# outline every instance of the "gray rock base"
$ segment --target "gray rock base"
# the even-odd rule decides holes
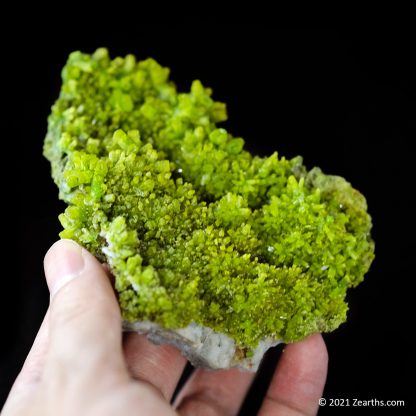
[[[194,366],[212,369],[219,369],[238,368],[242,370],[253,372],[257,371],[260,363],[266,351],[270,348],[280,343],[282,341],[271,339],[265,339],[259,342],[258,346],[249,352],[250,357],[247,357],[247,351],[244,351],[237,347],[233,339],[222,333],[216,332],[209,328],[192,323],[185,328],[177,329],[165,329],[156,324],[149,321],[139,321],[135,322],[123,322],[123,330],[137,332],[141,334],[145,334],[150,340],[156,344],[169,344],[174,346],[179,349],[182,353]]]

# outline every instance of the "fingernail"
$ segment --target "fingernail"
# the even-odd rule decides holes
[[[45,257],[45,272],[50,293],[51,298],[56,295],[57,292],[81,273],[84,268],[85,264],[81,246],[70,240],[61,240],[53,245]]]

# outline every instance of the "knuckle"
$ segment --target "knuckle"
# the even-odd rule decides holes
[[[88,309],[88,305],[81,297],[72,295],[67,293],[68,289],[64,288],[55,296],[51,304],[51,318],[52,324],[67,325],[73,323],[73,321],[76,321],[86,313]]]
[[[202,393],[196,393],[191,395],[184,398],[180,404],[177,409],[180,415],[185,416],[197,415],[206,416],[226,416],[231,414],[222,404],[217,401],[210,398]]]

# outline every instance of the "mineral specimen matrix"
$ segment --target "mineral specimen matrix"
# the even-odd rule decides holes
[[[374,257],[374,245],[370,236],[371,222],[364,197],[341,177],[326,175],[318,168],[306,169],[300,156],[289,160],[274,153],[264,159],[244,151],[244,141],[216,125],[226,119],[225,105],[211,99],[211,90],[194,80],[189,93],[179,93],[169,78],[169,70],[150,59],[139,62],[131,55],[111,60],[106,49],[101,48],[91,55],[75,52],[71,54],[62,74],[62,90],[49,118],[44,153],[51,163],[53,177],[59,188],[59,195],[69,206],[59,217],[64,229],[60,235],[77,241],[110,266],[114,276],[123,318],[126,323],[143,322],[161,331],[166,331],[194,327],[207,329],[234,342],[234,362],[250,360],[260,342],[297,341],[314,332],[331,331],[347,318],[346,290],[361,282]]]

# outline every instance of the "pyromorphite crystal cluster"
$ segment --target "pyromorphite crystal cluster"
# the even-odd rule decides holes
[[[139,62],[131,55],[111,60],[106,49],[99,49],[91,55],[75,52],[71,54],[62,74],[63,81],[61,93],[50,114],[44,154],[51,161],[53,177],[60,190],[60,196],[69,206],[59,218],[64,228],[60,237],[76,240],[109,265],[114,275],[123,318],[129,321],[149,320],[165,328],[182,328],[193,322],[230,336],[240,348],[251,348],[264,338],[288,341],[298,340],[316,331],[331,331],[346,319],[345,297],[347,289],[361,282],[373,259],[374,246],[370,237],[371,221],[364,197],[341,177],[325,175],[317,168],[307,171],[299,157],[289,160],[274,154],[266,158],[253,156],[243,149],[244,142],[216,125],[226,119],[225,105],[211,99],[211,90],[194,80],[189,93],[179,93],[168,77],[170,71],[151,59]]]

